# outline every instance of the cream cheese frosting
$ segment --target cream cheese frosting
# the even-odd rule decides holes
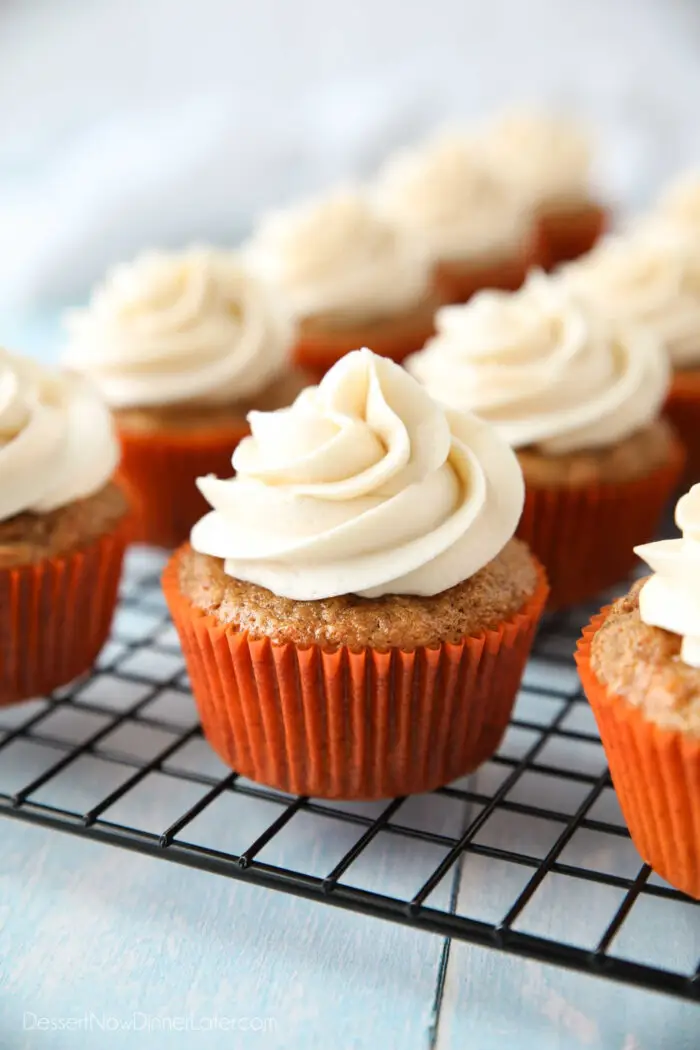
[[[194,248],[175,253],[147,252],[129,264],[117,266],[95,291],[87,308],[70,313],[67,318],[69,339],[63,360],[70,367],[90,376],[112,408],[154,407],[185,403],[223,403],[249,399],[276,379],[286,365],[295,335],[290,311],[268,285],[247,266],[239,254],[204,248]]]
[[[482,144],[471,134],[454,132],[441,135],[421,147],[401,153],[387,162],[379,174],[376,185],[376,197],[381,207],[396,221],[422,239],[434,260],[467,260],[483,256],[498,256],[520,250],[529,234],[530,219],[524,197],[498,165],[491,162]]]
[[[212,476],[199,479],[199,489],[214,509],[193,528],[190,541],[197,552],[224,559],[224,569],[230,576],[265,587],[280,596],[298,600],[316,600],[349,593],[373,598],[387,594],[434,595],[474,575],[500,552],[516,530],[525,497],[522,474],[514,453],[490,426],[468,414],[444,410],[400,366],[365,349],[350,353],[333,366],[318,386],[305,389],[291,407],[270,413],[250,413],[251,436],[239,443],[232,459],[237,476],[223,481]]]
[[[50,371],[33,361],[0,350],[0,522],[25,512],[46,513],[93,494],[108,482],[118,464],[119,452],[110,412],[93,387],[81,376]]]
[[[590,195],[592,156],[591,144],[584,128],[572,120],[545,113],[524,111],[505,114],[483,129],[484,148],[495,162],[522,191],[532,207],[555,206],[586,201]]]
[[[696,484],[677,502],[675,519],[683,537],[636,546],[635,552],[647,563],[654,573],[643,586],[639,595],[640,617],[644,623],[665,629],[682,637],[680,659],[693,668],[700,668],[700,485]]]
[[[431,276],[429,258],[415,237],[378,212],[367,193],[350,188],[342,188],[325,196],[289,209],[270,213],[264,218],[245,250],[250,261],[270,282],[279,287],[300,318],[326,313],[353,319],[375,318],[394,315],[414,306],[429,292]]]
[[[652,214],[663,220],[676,224],[688,232],[697,233],[700,229],[700,170],[685,173],[669,185],[661,196],[657,206]]]
[[[613,325],[580,302],[563,283],[535,272],[518,292],[482,291],[464,305],[441,308],[436,317],[437,333],[420,352],[407,359],[406,367],[436,399],[454,407],[472,411],[496,427],[505,440],[515,448],[534,446],[545,454],[561,454],[611,446],[656,419],[670,383],[666,355],[653,335],[640,329]]]
[[[700,364],[700,239],[691,233],[662,223],[648,222],[628,235],[609,238],[589,254],[561,271],[561,278],[595,308],[614,320],[642,325],[650,331],[663,343],[675,368],[693,367]]]

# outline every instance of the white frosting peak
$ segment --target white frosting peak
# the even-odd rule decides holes
[[[700,226],[700,170],[685,173],[667,187],[659,201],[657,213],[660,218],[675,224],[689,232],[694,232],[696,236]]]
[[[316,387],[307,388],[287,410],[250,414],[251,436],[240,443],[233,457],[236,477],[222,481],[211,476],[199,480],[200,489],[214,510],[193,527],[191,541],[197,551],[225,559],[225,571],[231,576],[263,586],[281,596],[299,600],[321,599],[351,593],[372,597],[388,594],[433,595],[466,580],[494,558],[513,535],[522,510],[524,489],[521,471],[513,452],[489,426],[471,416],[442,409],[401,367],[364,349],[345,355]]]
[[[211,403],[246,400],[272,382],[285,366],[295,336],[290,315],[259,276],[252,274],[237,254],[198,247],[177,253],[147,252],[132,263],[116,267],[94,293],[88,308],[70,313],[67,319],[69,342],[64,359],[68,366],[91,376],[113,408],[159,406],[190,402]]]
[[[0,522],[26,512],[45,513],[94,494],[108,482],[118,464],[119,452],[110,413],[93,388],[81,377],[67,373],[54,373],[31,361],[0,350]]]
[[[642,325],[653,333],[663,344],[675,367],[692,367],[700,362],[700,239],[693,233],[662,222],[648,221],[628,235],[609,238],[587,256],[563,269],[560,277],[596,309],[614,320]]]
[[[647,625],[659,627],[682,636],[681,659],[690,666],[700,669],[700,485],[695,485],[677,502],[675,520],[682,533],[682,538],[651,543],[636,547],[635,551],[650,567],[655,574],[642,587],[639,597],[640,617]]]
[[[668,387],[669,367],[659,342],[643,331],[612,325],[592,312],[561,282],[534,272],[519,292],[483,291],[464,305],[442,308],[436,316],[437,333],[421,352],[409,358],[405,365],[438,401],[474,412],[492,424],[513,447],[536,446],[549,455],[609,446],[656,419]]]
[[[592,158],[590,141],[584,129],[573,121],[545,113],[523,111],[508,113],[484,128],[483,137],[484,147],[500,167],[521,189],[533,207],[579,201],[588,198]]]
[[[322,198],[266,216],[246,249],[252,264],[272,283],[279,287],[300,318],[324,312],[362,319],[393,315],[411,307],[424,297],[430,286],[430,260],[416,239],[377,211],[367,194],[359,190],[339,189]]]
[[[442,135],[421,147],[401,153],[389,160],[379,175],[376,190],[377,198],[382,208],[398,222],[421,238],[435,260],[458,259],[509,253],[520,250],[528,233],[530,219],[523,195],[497,164],[493,163],[479,140],[462,132]]]

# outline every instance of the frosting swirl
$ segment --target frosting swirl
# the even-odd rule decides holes
[[[225,559],[225,571],[232,576],[265,587],[282,597],[310,601],[349,593],[373,598],[386,594],[435,595],[470,577],[499,553],[514,532],[522,510],[525,486],[515,455],[491,428],[474,417],[442,409],[401,367],[364,349],[348,354],[329,371],[318,387],[307,388],[290,408],[270,413],[250,413],[251,437],[242,440],[233,457],[235,477],[224,481],[211,476],[199,479],[198,486],[214,510],[195,525],[190,539],[196,551]]]
[[[609,238],[587,256],[562,270],[562,278],[595,308],[614,320],[643,325],[665,346],[674,367],[682,368],[700,363],[700,242],[696,236],[660,223],[647,223],[626,237]]]
[[[299,317],[328,313],[342,316],[369,318],[391,315],[414,305],[426,295],[430,282],[430,261],[416,239],[378,212],[366,194],[349,189],[341,189],[322,198],[288,210],[270,213],[262,222],[247,248],[252,264],[282,291]]]
[[[483,134],[484,147],[498,166],[519,186],[532,207],[553,206],[581,201],[588,198],[592,156],[590,143],[583,129],[572,122],[552,115],[526,111],[506,114],[485,128]]]
[[[116,267],[95,291],[88,307],[67,315],[69,342],[64,358],[67,366],[90,375],[112,408],[161,406],[182,403],[217,403],[243,400],[261,391],[282,371],[293,341],[293,324],[268,287],[245,266],[237,254],[194,247],[178,253],[149,252],[130,263]]]
[[[700,240],[691,233],[660,223],[651,222],[640,226],[627,237],[610,237],[583,258],[561,271],[561,278],[569,283],[576,293],[588,300],[593,308],[616,320],[642,325],[661,341],[674,366],[682,368],[700,363]]]
[[[691,667],[700,668],[700,485],[696,484],[677,502],[675,519],[683,538],[654,542],[636,547],[635,551],[650,567],[655,574],[643,585],[639,595],[639,609],[642,622],[682,636],[680,658]]]
[[[405,366],[439,401],[473,411],[495,426],[512,447],[536,446],[547,455],[574,452],[609,446],[655,420],[666,394],[669,371],[665,355],[653,336],[641,330],[615,328],[582,305],[561,282],[534,272],[518,293],[483,291],[465,305],[442,308],[437,315],[437,333],[421,352],[409,358]]]
[[[442,135],[422,148],[402,153],[388,162],[379,174],[376,192],[381,207],[398,222],[421,238],[434,259],[465,259],[482,255],[496,255],[520,249],[529,232],[529,216],[522,195],[496,164],[492,163],[476,139],[463,134]]]
[[[119,452],[110,413],[90,384],[77,375],[48,371],[35,362],[0,350],[0,522],[26,512],[45,513],[91,495],[108,483],[118,463]]]
[[[656,213],[661,220],[666,220],[687,230],[691,229],[697,232],[700,228],[700,171],[686,173],[680,177],[667,188],[660,198]]]

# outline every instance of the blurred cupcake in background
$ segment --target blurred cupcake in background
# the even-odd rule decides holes
[[[114,610],[126,538],[127,500],[112,480],[120,455],[111,415],[95,389],[82,377],[46,369],[35,362],[0,350],[0,705],[47,694],[88,670],[106,641]]]
[[[594,617],[579,644],[576,658],[584,688],[596,719],[617,795],[632,838],[643,859],[670,883],[695,898],[700,896],[700,487],[696,484],[676,505],[676,521],[683,537],[643,545],[635,551],[652,568],[654,575],[635,584],[630,593]]]
[[[551,585],[550,608],[581,602],[624,578],[634,565],[633,543],[653,538],[667,500],[679,478],[684,459],[682,446],[660,414],[668,390],[669,370],[666,355],[651,331],[612,325],[580,301],[564,284],[541,273],[533,273],[518,293],[484,291],[463,307],[445,307],[437,313],[437,334],[420,353],[409,358],[405,365],[436,399],[455,408],[471,410],[494,426],[517,452],[526,482],[525,508],[518,531],[547,569]]]
[[[562,270],[562,279],[595,308],[614,320],[646,327],[668,352],[673,374],[666,411],[677,430],[688,451],[686,478],[688,483],[700,479],[700,234],[700,228],[673,223],[650,216],[628,235],[611,238],[603,242],[589,255]]]
[[[208,471],[229,472],[232,449],[248,431],[246,417],[251,408],[274,409],[289,404],[308,380],[289,363],[295,333],[290,314],[277,295],[234,254],[201,247],[173,253],[151,252],[113,270],[95,290],[88,306],[67,316],[68,341],[63,360],[68,366],[92,378],[114,413],[122,448],[120,477],[135,506],[134,540],[169,547],[181,542],[207,506],[195,487],[195,478]]]
[[[526,201],[537,231],[537,256],[539,265],[547,269],[580,256],[591,249],[607,226],[608,216],[606,209],[596,201],[592,187],[592,147],[584,128],[572,120],[545,113],[523,111],[506,114],[485,126],[482,135],[484,148],[500,171],[509,178]]]
[[[463,132],[443,134],[423,145],[390,158],[378,175],[375,190],[377,199],[383,210],[424,244],[434,263],[441,297],[445,302],[464,302],[476,291],[485,287],[512,289],[519,287],[535,257],[531,223],[525,200],[501,166],[490,161],[487,151],[475,136]]]
[[[245,249],[252,265],[283,294],[292,307],[300,326],[295,352],[296,362],[319,378],[342,356],[359,345],[372,345],[376,352],[398,362],[421,346],[432,332],[436,303],[430,260],[416,237],[379,213],[366,193],[358,189],[342,188],[319,198],[265,216]]]

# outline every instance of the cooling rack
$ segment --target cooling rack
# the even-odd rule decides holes
[[[696,904],[652,873],[633,848],[617,805],[593,719],[580,689],[571,653],[583,623],[598,604],[544,620],[509,728],[497,755],[475,773],[427,795],[369,803],[345,803],[291,796],[257,785],[222,766],[202,739],[178,642],[158,586],[162,559],[152,551],[136,548],[127,559],[114,631],[92,674],[48,697],[0,710],[0,813],[174,862],[441,934],[448,949],[451,937],[689,999],[700,999],[700,913]]]

